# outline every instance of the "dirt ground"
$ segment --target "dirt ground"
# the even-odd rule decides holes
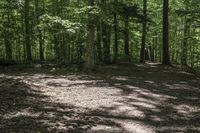
[[[71,73],[66,70],[62,70],[54,68],[43,70],[18,70],[13,71],[7,69],[0,74],[0,132],[3,133],[200,133],[200,79],[194,75],[175,68],[166,68],[159,65],[151,64],[146,65],[128,65],[102,66],[97,69],[94,73],[90,74],[75,72]]]

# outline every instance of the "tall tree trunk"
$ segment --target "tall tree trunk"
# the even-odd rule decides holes
[[[38,29],[38,33],[39,43],[39,51],[40,63],[43,63],[44,61],[44,47],[45,49],[44,42],[45,42],[44,39],[45,30],[41,29]],[[35,6],[36,20],[36,24],[39,25],[39,20],[40,14],[38,13],[42,11],[40,9],[39,6],[39,0],[35,0]],[[43,6],[43,11],[44,9],[44,1],[42,2]]]
[[[118,62],[117,61],[118,55],[118,24],[117,17],[117,13],[114,13],[114,31],[115,37],[114,41],[115,39],[114,52],[114,63]],[[117,0],[115,0],[115,3],[119,1]]]
[[[60,53],[60,45],[58,33],[56,33],[56,29],[54,33],[53,32],[53,37],[54,51],[55,57],[54,58],[56,62],[59,62],[61,54]],[[52,15],[55,16],[59,16],[59,4],[56,0],[52,0],[51,7],[52,5]],[[57,26],[54,28],[59,29],[59,27]]]
[[[24,9],[25,7],[24,11],[25,15],[24,19],[25,27],[25,39],[26,53],[26,60],[27,62],[31,62],[32,60],[31,46],[30,39],[30,22],[29,18],[30,20],[29,13],[30,0],[25,0],[25,5]]]
[[[103,61],[105,64],[109,64],[110,62],[110,40],[108,39],[110,39],[109,35],[111,34],[109,34],[110,30],[109,32],[110,29],[108,25],[104,22],[102,24],[102,36],[103,40],[102,38],[103,42]]]
[[[44,61],[44,37],[41,29],[39,32],[39,44],[40,58],[40,62],[43,63]]]
[[[83,45],[82,44],[83,42],[82,37],[82,33],[84,32],[79,31],[78,33],[78,37],[77,42],[79,45],[77,47],[77,53],[78,55],[77,56],[79,65],[82,61],[83,49]],[[67,57],[67,59],[69,62],[68,58],[68,54]],[[68,51],[69,51],[68,47],[67,46]],[[68,53],[69,53],[70,52],[68,52]]]
[[[168,19],[169,15],[168,17],[169,7],[169,0],[163,0],[163,57],[162,55],[163,60],[162,61],[163,65],[171,65],[169,53],[169,31],[168,27],[169,23],[168,21],[169,21]]]
[[[155,60],[153,61],[157,61],[158,59],[158,54],[159,50],[158,45],[158,36],[156,31],[155,33]]]
[[[85,64],[85,70],[88,71],[92,71],[94,68],[95,63],[94,60],[94,41],[95,33],[94,35],[95,31],[94,18],[94,17],[89,11],[88,16],[88,42],[86,48]],[[88,6],[94,6],[94,0],[88,0]]]
[[[125,15],[125,33],[124,31],[125,39],[125,45],[124,47],[125,57],[128,62],[130,59],[129,54],[130,56],[129,49],[129,16],[127,15]]]
[[[106,51],[107,55],[106,53],[107,57],[107,61],[106,61],[108,64],[111,63],[111,52],[110,54],[111,50],[110,52],[111,40],[111,28],[112,27],[108,26],[107,31],[107,44],[108,44],[106,49],[107,53]]]
[[[6,54],[6,60],[11,61],[12,61],[12,47],[11,43],[9,39],[9,33],[5,33],[4,37],[5,35],[4,39]]]
[[[188,31],[189,27],[188,24],[187,19],[185,16],[184,27],[183,39],[182,48],[182,54],[181,61],[181,65],[185,67],[187,66],[187,51],[188,53],[187,49],[187,45],[188,39],[187,40],[188,36]]]
[[[102,40],[101,27],[101,21],[99,18],[97,28],[97,53],[98,61],[101,62],[102,62]]]
[[[154,36],[152,40],[151,53],[151,61],[154,62],[155,60],[155,39]]]
[[[13,60],[12,59],[12,47],[10,35],[11,34],[10,31],[11,15],[11,14],[10,10],[12,9],[7,9],[8,13],[7,11],[7,22],[5,28],[6,26],[6,28],[4,32],[4,41],[6,53],[6,59],[9,61]],[[10,2],[6,3],[9,4],[10,4]]]
[[[58,35],[56,34],[53,35],[54,41],[53,39],[54,43],[54,46],[55,58],[56,61],[59,61],[60,57],[60,45],[58,39],[59,41]]]
[[[143,25],[142,40],[141,48],[140,55],[140,63],[145,63],[145,54],[146,40],[146,34],[147,20],[146,22],[147,16],[147,0],[143,0],[143,14],[144,16]]]

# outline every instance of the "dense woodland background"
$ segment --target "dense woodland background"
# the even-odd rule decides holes
[[[174,64],[195,69],[200,68],[200,1],[196,0],[142,0],[56,0],[0,0],[0,61],[10,63],[45,63],[70,64],[85,64],[85,68],[89,70],[93,69],[95,64],[106,64],[122,62],[140,62],[144,63],[146,59],[153,62],[161,62],[166,65]]]

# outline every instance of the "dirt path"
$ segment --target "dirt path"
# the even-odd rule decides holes
[[[156,65],[139,65],[131,66],[127,65],[125,66],[111,66],[103,67],[94,73],[89,75],[77,73],[78,74],[58,74],[35,72],[20,72],[13,74],[0,74],[0,131],[3,133],[200,133],[200,79],[189,73],[176,69],[166,68]]]

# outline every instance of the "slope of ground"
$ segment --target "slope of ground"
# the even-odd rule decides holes
[[[0,131],[3,133],[166,133],[172,132],[177,133],[200,133],[200,79],[194,75],[174,68],[166,68],[155,64],[143,65],[130,65],[109,66],[103,66],[97,69],[96,73],[90,74],[79,73],[73,74],[64,74],[64,71],[60,71],[55,69],[42,71],[26,71],[13,72],[9,70],[9,72],[3,72],[0,76]]]

